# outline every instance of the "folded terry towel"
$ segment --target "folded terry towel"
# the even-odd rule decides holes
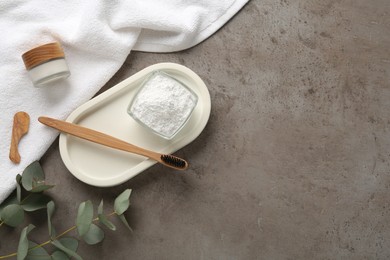
[[[40,0],[33,1],[16,0],[14,1],[0,1],[0,30],[2,37],[0,44],[0,134],[1,138],[0,147],[0,203],[15,189],[15,176],[33,161],[40,159],[59,133],[36,122],[39,115],[45,115],[60,119],[64,119],[77,107],[91,98],[114,74],[121,66],[131,50],[155,52],[166,52],[182,50],[191,47],[209,37],[234,15],[249,0],[173,0],[167,1],[155,0],[113,1],[105,0],[66,1],[54,0],[50,1]],[[34,88],[27,74],[21,56],[26,51],[39,45],[58,40],[62,44],[72,75],[66,80],[57,82],[50,87]],[[19,111],[26,111],[31,117],[30,130],[18,146],[23,159],[19,165],[12,164],[8,158],[13,119],[14,114]]]

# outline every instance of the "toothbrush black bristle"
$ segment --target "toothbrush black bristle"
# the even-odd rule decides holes
[[[182,169],[186,169],[188,165],[186,161],[180,158],[170,155],[161,155],[161,160],[168,165],[173,167],[175,168]]]

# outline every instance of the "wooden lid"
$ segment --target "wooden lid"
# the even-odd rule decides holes
[[[61,46],[58,42],[52,42],[54,43],[50,43],[39,46],[28,51],[23,54],[22,56],[26,69],[29,70],[36,66],[53,59],[64,58],[65,55]]]

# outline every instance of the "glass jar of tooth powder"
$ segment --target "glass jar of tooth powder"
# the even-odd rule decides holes
[[[24,53],[22,56],[25,66],[32,81],[35,87],[40,87],[46,85],[51,82],[60,79],[68,77],[70,74],[65,58],[64,52],[61,46],[58,42],[54,42],[45,44],[32,49]]]
[[[162,71],[153,71],[146,79],[141,86],[128,108],[128,113],[139,123],[156,134],[168,140],[173,138],[184,126],[190,117],[198,101],[198,97],[193,90],[172,76]]]

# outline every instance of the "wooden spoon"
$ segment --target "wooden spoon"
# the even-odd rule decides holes
[[[17,112],[14,116],[12,135],[10,150],[9,157],[12,162],[16,163],[20,163],[21,157],[18,150],[18,145],[22,137],[28,132],[29,128],[30,119],[29,115],[25,112]]]

